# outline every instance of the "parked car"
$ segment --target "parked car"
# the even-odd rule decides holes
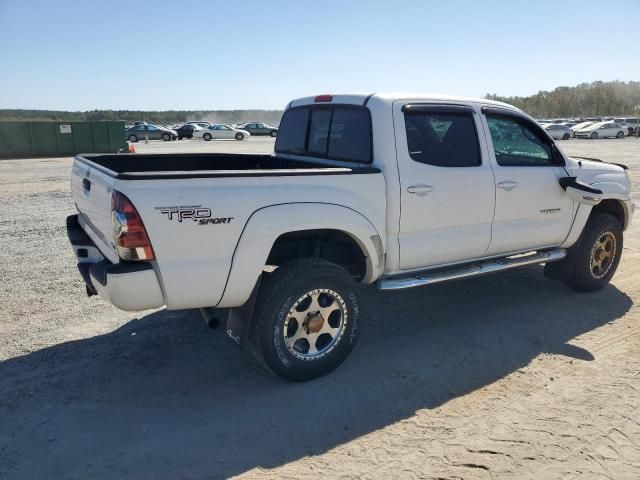
[[[640,123],[637,117],[628,117],[625,122],[627,126],[631,129],[631,135],[636,134],[640,128]]]
[[[638,119],[635,117],[620,117],[614,119],[614,122],[618,124],[627,129],[627,135],[633,135],[633,134],[638,123]]]
[[[165,141],[174,140],[178,138],[177,132],[166,128],[144,123],[144,124],[135,125],[127,130],[126,129],[125,135],[127,140],[134,143],[147,138],[150,140],[157,140],[161,139]]]
[[[184,124],[176,130],[178,136],[178,140],[182,140],[184,138],[190,139],[194,136],[194,132],[202,128],[195,124]]]
[[[572,136],[575,137],[576,136],[576,132],[593,124],[594,122],[589,121],[585,121],[577,124],[572,127],[571,126]]]
[[[268,136],[275,137],[277,136],[278,128],[263,123],[257,122],[252,122],[239,125],[235,128],[238,128],[248,131],[251,135],[262,136]]]
[[[234,139],[240,141],[250,137],[251,134],[248,131],[234,128],[228,125],[222,124],[217,124],[195,131],[194,134],[194,138],[201,138],[206,141],[209,141],[215,139]]]
[[[557,139],[567,140],[571,138],[572,132],[570,128],[564,125],[555,123],[553,124],[548,124],[543,127],[545,130],[552,138]]]
[[[625,128],[613,122],[596,122],[596,123],[576,131],[575,137],[580,138],[588,138],[592,139],[612,137],[619,138],[623,138],[627,134]]]
[[[367,94],[361,95],[326,95],[296,99],[284,113],[273,155],[188,154],[136,155],[135,161],[126,161],[127,154],[84,155],[75,157],[71,177],[72,197],[79,214],[67,218],[68,235],[88,291],[125,310],[200,308],[212,326],[217,315],[228,312],[224,333],[236,344],[250,342],[257,357],[270,371],[299,382],[327,374],[343,362],[355,346],[366,318],[362,313],[377,314],[358,286],[375,283],[381,291],[406,289],[544,262],[544,274],[583,292],[603,289],[615,273],[623,251],[623,232],[630,223],[634,209],[627,167],[565,155],[543,129],[523,112],[507,104],[487,100],[439,96]]]

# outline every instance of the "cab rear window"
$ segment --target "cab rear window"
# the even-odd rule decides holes
[[[369,111],[365,107],[344,105],[312,105],[314,106],[297,107],[287,110],[283,116],[278,133],[275,149],[276,153],[287,153],[361,163],[371,163],[372,158],[371,120]]]

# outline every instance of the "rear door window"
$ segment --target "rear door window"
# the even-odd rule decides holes
[[[481,165],[481,158],[476,130],[473,115],[469,113],[430,112],[405,112],[405,124],[409,154],[414,161],[440,167],[469,167]]]

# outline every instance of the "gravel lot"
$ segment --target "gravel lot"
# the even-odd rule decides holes
[[[87,298],[65,235],[64,220],[74,209],[69,189],[70,158],[0,161],[0,280],[0,479],[222,478],[239,475],[244,478],[436,478],[493,479],[497,478],[640,479],[640,311],[640,240],[637,220],[626,233],[623,260],[611,285],[596,294],[579,294],[542,276],[541,266],[416,290],[381,294],[370,288],[365,294],[366,314],[361,341],[349,360],[332,375],[307,384],[290,384],[263,372],[247,352],[239,352],[219,331],[209,331],[196,311],[124,313],[95,297]],[[566,153],[629,164],[636,185],[640,185],[640,140],[560,141]],[[183,142],[136,144],[137,152],[215,151],[270,152],[274,140],[254,138],[247,141]],[[639,204],[640,189],[635,188],[634,199]]]

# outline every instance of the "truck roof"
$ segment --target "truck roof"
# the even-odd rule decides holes
[[[515,107],[506,103],[481,98],[419,92],[384,92],[382,93],[365,93],[343,94],[329,94],[325,96],[331,96],[331,103],[362,105],[374,99],[384,103],[392,103],[398,101],[411,101],[462,102],[475,103],[502,107],[520,111]],[[287,108],[291,107],[316,103],[316,96],[309,96],[295,99],[291,101]]]

